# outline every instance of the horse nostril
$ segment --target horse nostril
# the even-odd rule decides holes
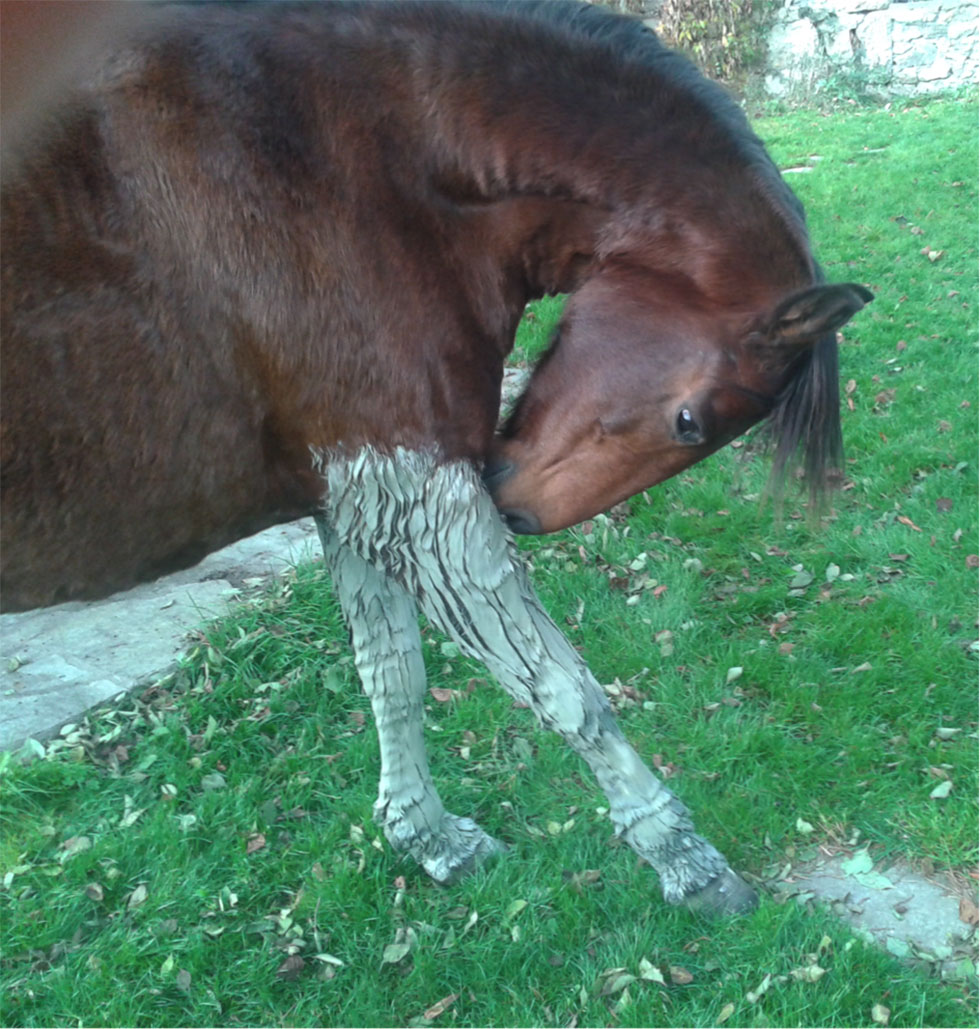
[[[502,510],[501,514],[511,531],[516,534],[539,534],[543,531],[539,520],[531,512],[517,510]]]
[[[508,478],[512,475],[516,467],[512,461],[492,459],[486,462],[482,474],[483,482],[487,489],[491,491],[497,488]]]

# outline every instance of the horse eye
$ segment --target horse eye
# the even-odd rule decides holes
[[[684,408],[678,413],[676,425],[678,436],[682,436],[700,435],[699,427],[689,409]]]

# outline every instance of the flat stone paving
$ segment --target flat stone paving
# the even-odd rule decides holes
[[[16,750],[28,737],[43,742],[87,710],[141,684],[164,676],[174,665],[187,644],[187,634],[227,608],[229,598],[244,586],[254,586],[321,551],[312,518],[272,528],[213,553],[194,567],[95,602],[71,602],[49,608],[0,616],[0,750]]]

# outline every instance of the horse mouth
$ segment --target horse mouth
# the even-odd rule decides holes
[[[512,533],[517,534],[535,535],[542,533],[542,525],[535,515],[528,511],[515,509],[501,509],[500,513]]]
[[[485,464],[482,474],[483,482],[488,491],[492,493],[516,472],[516,463],[505,459],[490,459]]]
[[[482,474],[483,483],[498,506],[499,512],[510,530],[516,534],[539,534],[543,531],[539,519],[531,512],[525,509],[505,507],[500,506],[497,495],[499,490],[518,470],[515,462],[501,458],[492,458],[486,462]]]

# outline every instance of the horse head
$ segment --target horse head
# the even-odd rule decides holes
[[[789,436],[789,448],[835,449],[824,436],[839,437],[835,331],[873,297],[864,287],[852,284],[817,284],[795,290],[754,311],[739,305],[722,310],[702,300],[689,283],[618,260],[594,275],[570,298],[552,346],[539,363],[522,398],[496,440],[484,477],[497,505],[513,530],[522,533],[550,532],[572,525],[680,472],[714,452],[770,415],[778,432]],[[831,360],[832,389],[824,364]],[[787,440],[776,440],[780,450],[787,450]]]

